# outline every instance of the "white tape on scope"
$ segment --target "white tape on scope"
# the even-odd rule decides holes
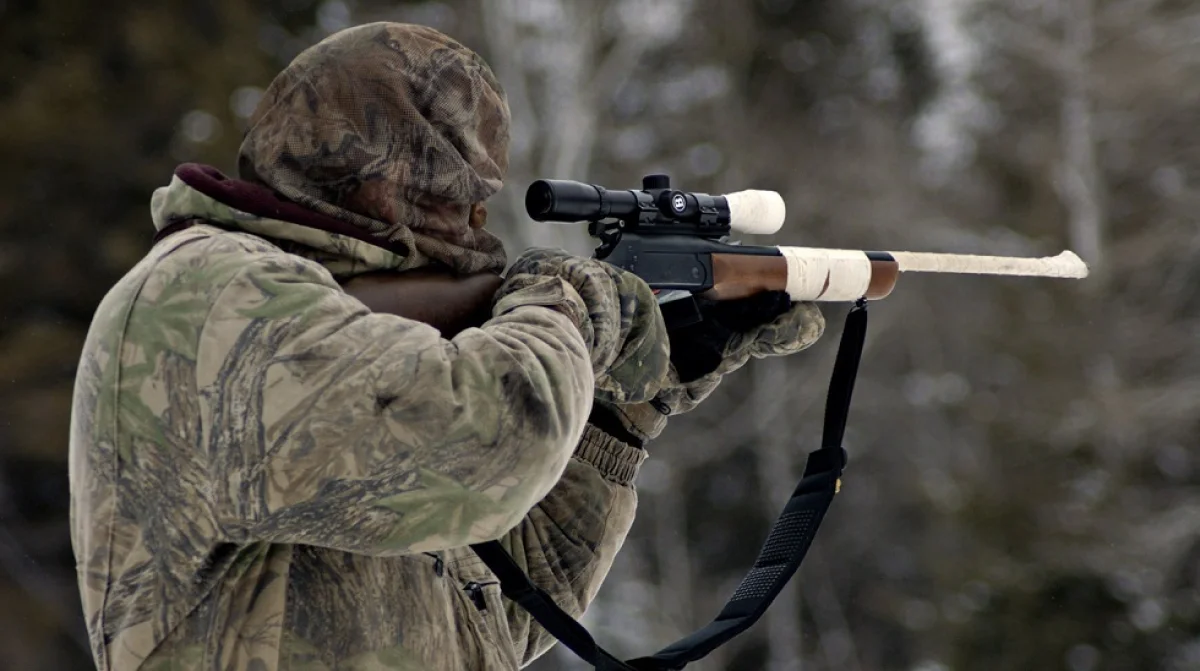
[[[783,225],[786,215],[786,206],[780,194],[774,191],[756,190],[747,190],[724,195],[730,210],[730,226],[732,230],[746,234],[761,235],[770,235],[776,233]]]
[[[872,273],[870,260],[863,251],[793,247],[777,247],[786,259],[788,273],[786,290],[793,300],[842,302],[853,301],[865,295]]]

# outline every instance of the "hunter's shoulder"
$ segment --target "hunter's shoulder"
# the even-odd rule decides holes
[[[227,230],[207,225],[198,225],[163,240],[158,245],[168,245],[155,268],[162,278],[173,278],[206,290],[218,292],[239,276],[269,275],[280,279],[336,285],[331,273],[318,263],[288,252],[264,238],[248,233]]]

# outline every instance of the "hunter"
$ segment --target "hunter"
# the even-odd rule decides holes
[[[99,671],[504,670],[526,666],[554,641],[500,592],[496,580],[467,546],[496,539],[557,603],[577,617],[595,596],[635,518],[635,474],[669,417],[691,410],[749,358],[794,354],[818,340],[825,325],[816,307],[767,297],[732,308],[689,342],[667,333],[653,294],[641,279],[605,264],[545,248],[524,252],[509,269],[501,241],[485,229],[485,202],[501,188],[507,165],[510,114],[504,93],[488,66],[471,50],[429,27],[376,22],[340,31],[303,52],[272,81],[249,124],[238,154],[236,180],[211,167],[185,163],[151,199],[155,246],[107,294],[95,313],[78,368],[70,440],[72,539],[92,652]],[[704,371],[681,363],[686,352],[718,352]]]

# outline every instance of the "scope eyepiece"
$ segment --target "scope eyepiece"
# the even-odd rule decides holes
[[[604,210],[602,192],[594,186],[579,182],[566,180],[538,180],[528,188],[525,201],[526,211],[536,221],[574,221],[589,220],[601,214]]]
[[[610,191],[590,184],[567,180],[538,180],[531,184],[526,193],[525,203],[527,214],[536,221],[554,221],[563,222],[596,221],[607,218],[622,218],[636,217],[642,208],[642,200],[650,198],[641,192],[627,191]]]
[[[528,215],[536,220],[541,220],[547,214],[553,211],[554,205],[554,195],[552,187],[543,179],[530,184],[525,197],[525,207]]]

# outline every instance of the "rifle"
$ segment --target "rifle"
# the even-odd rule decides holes
[[[771,235],[781,227],[786,209],[778,192],[745,191],[719,196],[671,190],[667,175],[647,175],[642,190],[610,190],[574,181],[540,180],[528,187],[525,204],[528,214],[537,221],[589,222],[589,233],[601,241],[594,257],[636,274],[655,289],[670,327],[701,319],[694,296],[718,300],[738,298],[769,290],[784,290],[796,301],[854,301],[843,331],[831,379],[820,448],[809,454],[804,474],[766,538],[755,564],[715,618],[707,625],[651,655],[623,661],[598,645],[589,632],[533,583],[498,541],[471,546],[497,577],[503,594],[526,610],[548,632],[599,671],[675,671],[705,656],[757,622],[799,567],[841,483],[848,456],[842,442],[865,337],[867,300],[888,297],[903,272],[937,272],[1076,278],[1087,277],[1087,266],[1070,250],[1050,258],[1035,259],[971,255],[880,252],[792,247],[762,247],[728,244],[725,239],[734,231]]]
[[[640,276],[659,294],[659,302],[672,326],[686,325],[701,318],[691,295],[716,300],[737,299],[768,290],[785,290],[793,300],[847,302],[859,299],[876,300],[889,296],[903,272],[922,272],[1080,278],[1088,276],[1088,266],[1069,249],[1053,257],[1029,258],[958,254],[876,251],[730,244],[726,240],[733,232],[770,235],[781,229],[787,211],[782,197],[775,191],[748,190],[717,196],[672,189],[667,174],[645,175],[642,190],[612,190],[595,185],[565,180],[537,180],[526,191],[525,206],[529,216],[539,222],[588,223],[589,235],[601,240],[594,257]]]
[[[596,185],[564,180],[537,180],[528,187],[524,204],[530,217],[540,222],[588,222],[590,235],[601,240],[594,257],[640,276],[655,291],[669,327],[674,328],[697,322],[701,315],[693,297],[720,300],[741,298],[769,290],[784,290],[796,301],[830,302],[881,299],[890,295],[903,272],[920,272],[1085,278],[1089,269],[1078,256],[1067,250],[1054,257],[1030,258],[956,254],[872,251],[731,244],[726,239],[733,233],[772,234],[780,230],[787,212],[781,195],[774,191],[748,190],[717,196],[671,189],[668,175],[645,175],[642,190],[610,190]],[[460,277],[445,271],[423,269],[401,273],[383,272],[354,277],[343,287],[376,311],[398,314],[434,325],[447,338],[489,319],[490,298],[503,280],[492,272]]]
[[[1074,278],[1086,278],[1088,267],[1071,251],[1040,258],[740,245],[727,241],[731,233],[774,234],[782,225],[787,210],[777,192],[752,190],[714,196],[671,189],[667,175],[647,175],[640,190],[614,190],[574,181],[538,180],[526,190],[526,213],[537,222],[588,222],[590,235],[601,240],[594,257],[640,276],[656,293],[669,327],[685,326],[701,319],[696,297],[715,300],[742,298],[763,291],[786,291],[794,301],[855,302],[847,317],[832,374],[820,448],[810,453],[802,478],[766,538],[756,562],[715,619],[706,626],[649,656],[622,661],[597,644],[589,632],[529,579],[498,541],[471,546],[477,555],[498,577],[503,594],[529,612],[548,632],[599,671],[661,671],[681,669],[754,625],[798,569],[840,485],[848,455],[841,445],[865,335],[867,301],[888,297],[904,271]],[[446,338],[489,318],[491,298],[502,280],[491,272],[462,277],[445,271],[428,270],[358,276],[343,286],[375,311],[398,314],[435,325]]]

